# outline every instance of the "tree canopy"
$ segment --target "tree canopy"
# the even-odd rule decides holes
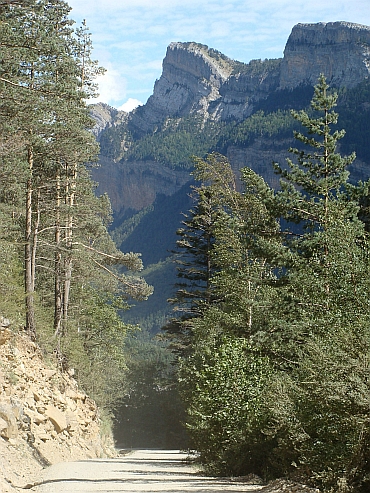
[[[213,211],[219,214],[210,232],[213,239],[211,257],[214,268],[209,282],[214,297],[199,316],[192,318],[190,348],[179,360],[179,382],[187,407],[187,423],[192,447],[199,452],[199,460],[210,473],[225,475],[260,474],[264,479],[286,476],[313,484],[329,492],[367,491],[370,479],[368,466],[369,412],[369,389],[367,375],[369,348],[369,237],[361,217],[361,204],[368,196],[368,183],[350,184],[348,168],[356,156],[341,156],[337,148],[345,133],[337,128],[338,115],[334,110],[338,98],[321,76],[316,87],[309,111],[292,111],[292,116],[303,128],[294,133],[297,142],[285,166],[274,166],[281,177],[281,189],[274,191],[249,168],[242,170],[240,191],[233,184],[231,167],[225,157],[215,154],[195,161],[195,177],[201,181],[201,189],[213,197]],[[189,274],[200,258],[190,257],[185,265]],[[185,228],[180,235],[185,236],[191,231]]]
[[[118,315],[118,310],[127,309],[130,298],[146,299],[152,290],[137,273],[142,269],[140,254],[119,252],[107,231],[111,218],[111,207],[107,196],[96,197],[89,169],[97,159],[99,148],[91,131],[93,124],[87,104],[88,99],[96,94],[95,78],[104,71],[91,56],[92,45],[91,36],[85,22],[78,28],[69,16],[71,8],[63,0],[29,0],[21,2],[10,1],[0,3],[0,46],[2,62],[0,68],[0,257],[1,282],[0,311],[24,326],[31,339],[39,342],[50,355],[54,355],[63,370],[74,367],[79,381],[101,405],[109,408],[115,394],[112,389],[122,378],[124,366],[122,349],[127,328]]]

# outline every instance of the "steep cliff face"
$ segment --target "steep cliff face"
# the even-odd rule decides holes
[[[314,86],[320,73],[324,73],[332,86],[352,88],[370,76],[370,27],[343,22],[313,24],[299,24],[294,26],[286,45],[283,58],[272,60],[253,60],[248,63],[237,62],[217,51],[196,43],[171,43],[164,58],[162,75],[155,83],[153,94],[146,104],[127,114],[101,104],[96,106],[92,113],[97,122],[94,132],[98,139],[102,138],[116,126],[121,128],[119,136],[123,158],[118,164],[109,158],[109,153],[101,158],[101,167],[93,172],[93,177],[99,184],[98,193],[108,192],[116,213],[129,209],[138,211],[154,202],[158,193],[170,196],[178,191],[190,178],[189,172],[177,169],[173,170],[153,160],[125,160],[125,152],[134,141],[148,135],[160,134],[166,127],[168,119],[178,120],[197,115],[202,119],[216,122],[243,121],[254,113],[257,104],[272,95],[279,101],[283,89],[293,89],[303,85]],[[282,148],[281,144],[264,140],[239,149],[232,142],[226,143],[224,151],[229,155],[232,164],[236,170],[245,165],[253,166],[273,185],[276,181],[271,168],[271,160],[280,160],[280,154],[285,156],[288,145]]]
[[[98,141],[102,132],[113,125],[118,125],[118,124],[126,122],[128,114],[124,111],[120,111],[104,103],[98,103],[90,106],[90,112],[91,116],[95,121],[95,126],[93,127],[92,132]]]
[[[196,113],[201,115],[206,119],[222,120],[235,119],[239,121],[249,116],[253,111],[255,103],[277,90],[296,87],[302,84],[315,84],[320,74],[324,73],[331,85],[352,87],[369,76],[370,66],[370,27],[343,22],[299,24],[294,27],[286,45],[283,59],[269,60],[253,60],[248,63],[237,62],[206,46],[195,43],[171,43],[164,58],[162,75],[155,84],[153,94],[145,105],[137,109],[129,118],[129,123],[138,136],[152,131],[168,118],[183,117]]]
[[[107,158],[101,157],[100,162],[101,166],[93,170],[92,175],[93,179],[98,183],[97,194],[108,192],[114,213],[118,213],[126,209],[138,211],[152,204],[159,193],[168,196],[172,195],[180,189],[190,178],[189,171],[174,170],[164,167],[154,162],[123,162],[117,163]]]
[[[129,118],[130,124],[140,133],[145,133],[153,130],[167,118],[182,117],[196,113],[200,114],[205,118],[220,119],[225,120],[229,118],[243,119],[253,112],[253,103],[273,90],[277,88],[279,81],[279,70],[280,60],[262,62],[256,59],[248,64],[237,62],[214,50],[210,49],[206,46],[195,43],[170,43],[163,64],[163,71],[161,77],[155,84],[153,94],[145,105],[137,109]]]
[[[294,27],[286,45],[283,61],[281,65],[280,88],[292,88],[302,84],[315,84],[319,76],[322,72],[332,85],[339,86],[353,87],[362,80],[369,77],[370,71],[370,28],[366,26],[344,22],[332,22],[330,23],[308,24],[299,24]]]

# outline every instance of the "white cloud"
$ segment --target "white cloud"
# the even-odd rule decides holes
[[[94,48],[93,57],[98,59],[101,65],[108,69],[107,75],[100,82],[100,99],[114,106],[123,104],[128,98],[146,100],[151,93],[156,78],[160,77],[162,61],[166,53],[166,48],[171,41],[194,41],[205,44],[222,52],[226,55],[237,60],[247,62],[254,58],[274,58],[281,57],[287,40],[293,26],[299,22],[310,23],[343,20],[370,25],[370,0],[310,0],[294,0],[259,0],[185,0],[84,0],[68,0],[73,9],[71,17],[79,21],[86,17],[87,24],[91,29]]]
[[[123,110],[121,111],[129,112],[136,108],[137,107],[144,104],[142,102],[138,100],[133,98],[129,98],[125,103],[118,107],[118,110]]]
[[[126,80],[120,73],[116,68],[109,67],[104,75],[98,77],[96,81],[98,85],[98,90],[99,96],[95,99],[90,101],[95,102],[104,102],[114,106],[122,101],[126,98]]]

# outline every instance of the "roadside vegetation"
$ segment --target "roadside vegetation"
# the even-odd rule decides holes
[[[238,191],[230,165],[224,156],[213,152],[206,159],[196,158],[194,176],[199,184],[193,188],[195,204],[178,233],[179,279],[177,295],[173,302],[181,311],[181,317],[175,319],[164,328],[173,349],[178,355],[178,377],[180,390],[187,407],[187,425],[191,448],[199,454],[198,459],[209,474],[241,476],[256,472],[265,479],[286,477],[314,485],[326,492],[368,492],[370,481],[369,458],[370,417],[368,376],[370,339],[369,327],[370,269],[368,223],[368,182],[350,183],[349,167],[355,158],[354,154],[343,156],[336,149],[345,132],[337,127],[338,114],[334,110],[338,98],[322,76],[317,84],[309,112],[292,110],[292,117],[301,127],[295,131],[296,147],[292,147],[285,167],[274,165],[281,178],[281,189],[275,192],[263,179],[249,168],[242,169],[243,191]]]
[[[41,345],[47,357],[53,359],[63,371],[74,369],[76,379],[107,414],[111,414],[119,399],[126,391],[126,363],[123,352],[128,326],[121,321],[118,311],[128,309],[130,299],[145,300],[153,291],[137,273],[143,268],[139,254],[120,252],[106,230],[111,222],[111,209],[108,196],[95,196],[95,186],[90,177],[90,168],[97,159],[99,148],[90,130],[94,123],[90,117],[87,102],[96,92],[95,78],[104,71],[91,57],[91,36],[84,21],[78,28],[69,16],[71,10],[66,2],[57,0],[26,0],[21,2],[9,0],[0,4],[0,46],[1,50],[0,87],[0,313],[12,319],[13,325],[24,328],[29,337]]]
[[[189,444],[207,473],[224,476],[258,474],[265,480],[282,477],[312,484],[327,493],[364,493],[370,488],[370,414],[369,369],[370,327],[369,181],[358,182],[349,174],[356,154],[369,163],[369,81],[349,90],[332,91],[321,76],[309,107],[307,88],[283,92],[261,101],[251,117],[242,122],[207,123],[197,117],[167,120],[162,128],[135,141],[124,126],[111,127],[101,138],[101,153],[116,160],[154,160],[168,167],[193,169],[192,205],[178,231],[176,252],[171,253],[177,264],[177,289],[170,302],[176,310],[171,321],[154,296],[143,317],[123,317],[131,304],[146,300],[153,291],[140,274],[143,268],[140,253],[124,253],[120,250],[144,224],[154,228],[152,207],[124,220],[110,235],[111,209],[108,196],[97,196],[89,173],[100,152],[92,133],[87,101],[96,93],[95,78],[104,71],[92,57],[91,35],[84,21],[78,28],[69,16],[71,8],[63,0],[7,0],[0,5],[0,310],[65,371],[74,370],[77,381],[108,416],[116,415],[116,435],[127,446],[183,446],[187,439],[179,421],[185,421]],[[230,145],[242,148],[265,136],[282,146],[294,134],[295,140],[285,166],[274,164],[281,181],[279,190],[273,189],[251,168],[241,169],[241,190],[223,151]],[[153,239],[147,247],[150,266],[144,272],[168,293],[174,267],[168,256],[157,258],[169,238],[165,230],[158,246]],[[279,60],[252,63],[242,69],[258,74],[279,64]],[[172,210],[162,203],[164,230],[173,222]],[[209,55],[238,69],[238,64],[212,49]],[[337,105],[346,133],[338,125]],[[153,340],[159,325],[164,331]]]

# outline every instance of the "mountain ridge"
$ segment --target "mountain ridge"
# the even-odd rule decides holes
[[[265,99],[272,93],[287,89],[291,90],[302,85],[314,85],[322,72],[333,87],[353,87],[365,79],[369,78],[370,70],[370,27],[343,21],[309,24],[298,24],[293,27],[285,47],[283,58],[260,60],[252,60],[246,63],[233,60],[213,48],[194,42],[174,42],[169,45],[163,63],[163,72],[154,85],[153,93],[145,104],[128,113],[122,112],[101,103],[92,106],[92,115],[96,122],[94,132],[98,139],[110,128],[125,128],[126,132],[119,136],[122,148],[114,160],[125,159],[125,153],[134,142],[146,135],[160,131],[165,127],[167,121],[196,115],[206,120],[223,121],[241,121],[251,115],[260,101]]]
[[[241,167],[249,166],[275,188],[279,182],[271,164],[274,160],[284,165],[289,147],[296,145],[293,138],[294,122],[289,110],[307,108],[320,72],[326,75],[328,83],[339,92],[338,107],[340,128],[348,129],[348,136],[341,141],[340,153],[360,152],[351,170],[353,180],[368,179],[370,172],[369,131],[370,104],[370,27],[341,21],[326,23],[295,25],[287,41],[283,58],[268,60],[252,60],[248,63],[238,62],[213,49],[195,42],[171,43],[167,49],[161,77],[155,82],[153,92],[147,103],[128,114],[121,114],[116,110],[105,107],[99,110],[98,136],[101,146],[101,167],[93,170],[93,178],[99,183],[97,194],[107,192],[111,198],[114,214],[115,239],[123,251],[131,250],[149,252],[143,256],[144,263],[162,261],[169,256],[168,247],[170,235],[174,239],[175,222],[168,221],[172,229],[162,241],[153,235],[163,235],[163,212],[167,208],[177,217],[180,228],[182,215],[190,209],[188,200],[174,204],[172,197],[180,191],[186,197],[186,186],[190,194],[191,174],[191,155],[203,156],[215,150],[227,156],[237,176]],[[136,232],[122,231],[121,224],[135,215],[135,224],[143,220],[143,226]],[[151,221],[151,228],[143,228],[147,221]],[[102,114],[107,116],[106,124],[102,123]]]
[[[254,113],[260,104],[272,95],[279,101],[283,96],[283,92],[306,86],[312,87],[321,73],[326,75],[328,82],[335,87],[353,87],[368,79],[370,74],[370,27],[342,21],[323,23],[294,25],[287,41],[283,59],[255,60],[245,63],[233,60],[216,50],[195,42],[174,42],[169,45],[163,63],[162,76],[155,82],[153,92],[146,104],[128,113],[122,112],[101,103],[92,107],[92,116],[97,122],[94,132],[101,144],[101,167],[93,171],[93,177],[99,184],[98,193],[111,192],[108,176],[114,176],[114,213],[121,213],[123,208],[139,210],[149,205],[148,201],[154,202],[157,193],[165,193],[168,185],[168,194],[174,193],[187,181],[183,169],[178,180],[173,173],[158,172],[158,168],[172,168],[171,155],[162,156],[157,167],[150,156],[150,150],[141,158],[130,151],[147,137],[149,148],[155,138],[169,131],[169,127],[173,127],[171,135],[175,134],[177,126],[187,118],[198,118],[198,135],[208,131],[204,126],[208,121],[218,125],[245,121]],[[207,153],[207,145],[216,145],[211,143],[193,148],[189,145],[189,154]],[[183,149],[189,136],[189,130],[185,129],[183,133],[184,139],[175,144]],[[152,195],[148,190],[148,185],[143,178],[143,174],[147,173],[154,188]],[[120,201],[120,195],[133,198]],[[235,143],[229,142],[224,150],[230,145],[235,148]],[[122,190],[121,195],[117,189],[118,182]]]
[[[183,117],[189,114],[200,113],[205,118],[224,121],[233,118],[239,121],[253,113],[254,104],[271,92],[287,88],[291,89],[304,84],[314,85],[321,73],[325,75],[329,83],[336,87],[352,87],[370,75],[370,30],[368,26],[341,21],[335,22],[308,24],[298,24],[294,26],[286,44],[283,58],[260,60],[252,60],[247,63],[235,61],[207,46],[192,42],[188,43],[173,42],[169,45],[163,63],[162,75],[155,83],[153,92],[146,104],[136,109],[129,117],[130,124],[138,135],[152,131],[167,118]]]

